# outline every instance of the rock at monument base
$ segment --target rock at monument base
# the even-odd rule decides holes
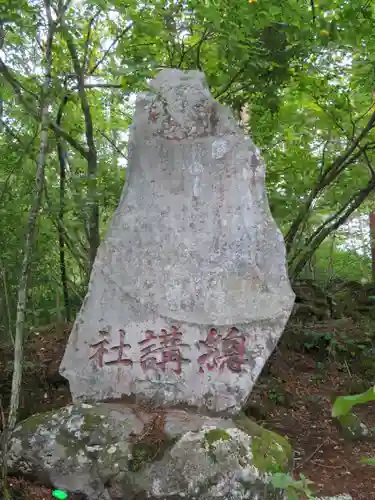
[[[84,492],[90,500],[108,499],[117,500],[128,498],[163,500],[183,498],[187,500],[212,500],[222,498],[229,500],[274,500],[283,498],[283,491],[277,491],[268,483],[273,472],[289,472],[292,462],[292,449],[286,439],[259,426],[242,415],[232,419],[205,417],[179,410],[173,410],[153,416],[125,406],[110,404],[79,404],[42,414],[35,415],[20,423],[12,434],[8,466],[11,473],[35,476],[54,487],[70,492]],[[152,423],[155,427],[144,425],[144,421]],[[163,425],[157,425],[160,418]]]

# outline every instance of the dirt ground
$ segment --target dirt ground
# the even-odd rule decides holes
[[[301,473],[314,482],[314,491],[326,496],[348,493],[356,500],[375,500],[375,468],[361,463],[359,458],[370,458],[375,456],[375,441],[358,441],[352,442],[344,440],[331,417],[331,397],[335,394],[346,394],[348,387],[357,384],[360,389],[362,381],[352,373],[339,371],[333,363],[330,367],[325,367],[322,373],[316,369],[316,363],[311,357],[295,353],[278,351],[271,359],[269,367],[272,375],[260,377],[253,399],[263,405],[269,404],[270,396],[276,399],[262,422],[267,427],[287,437],[293,446],[295,457],[295,473],[296,477]],[[356,413],[369,428],[375,427],[375,403],[360,408]],[[280,394],[286,393],[287,397],[275,395],[275,381],[279,383]]]
[[[370,380],[359,377],[357,364],[358,359],[343,362],[319,352],[304,352],[300,348],[296,349],[290,345],[290,337],[297,334],[294,325],[271,357],[260,378],[249,402],[248,414],[264,426],[286,436],[292,444],[295,454],[295,475],[302,473],[314,482],[314,490],[321,495],[351,494],[354,500],[375,500],[375,468],[360,463],[360,457],[375,457],[375,440],[345,442],[330,415],[332,397],[336,395],[361,392],[370,386]],[[58,368],[70,329],[70,325],[52,325],[31,333],[26,346],[26,362],[20,412],[20,417],[24,418],[33,413],[63,406],[71,402],[67,384],[58,374]],[[52,499],[50,489],[20,478],[10,478],[9,482],[14,498],[35,499]],[[2,375],[0,383],[0,393],[5,409],[9,398],[12,350],[3,348],[0,352],[0,371]],[[375,403],[360,408],[356,413],[369,428],[375,427]],[[348,329],[344,322],[341,328]]]

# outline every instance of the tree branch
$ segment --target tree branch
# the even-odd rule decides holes
[[[121,84],[103,83],[96,83],[94,84],[85,84],[84,87],[86,89],[107,88],[114,89],[119,89],[123,88],[123,85]]]
[[[97,13],[93,15],[89,22],[87,34],[84,46],[84,53],[82,67],[85,68],[88,66],[88,55],[90,44],[90,39],[93,25],[95,22],[98,16],[101,14],[102,10],[100,8]]]
[[[114,47],[128,31],[132,28],[134,23],[132,21],[131,24],[123,29],[116,37],[112,42],[101,58],[100,58],[89,72],[90,75],[93,75],[100,65],[102,64]]]
[[[228,83],[214,96],[216,100],[224,94],[228,92],[228,91],[238,78],[245,70],[245,68],[243,67],[233,75],[231,79],[228,82]]]
[[[121,151],[113,141],[112,139],[107,136],[104,132],[97,128],[96,127],[97,132],[105,139],[108,141],[118,154],[127,160],[127,156]]]
[[[288,254],[290,251],[294,240],[300,228],[301,223],[309,212],[313,201],[321,191],[335,179],[342,171],[362,154],[361,147],[357,153],[353,154],[360,144],[361,140],[365,138],[375,125],[375,111],[371,116],[366,125],[349,146],[344,153],[334,160],[322,175],[317,184],[312,189],[295,220],[292,224],[285,238],[285,242]]]
[[[24,97],[21,91],[22,87],[19,83],[17,79],[13,76],[6,65],[0,57],[0,73],[2,73],[5,79],[12,88],[14,93],[25,110],[39,123],[40,121],[40,114],[38,113],[30,102],[30,100]],[[86,159],[87,159],[87,148],[81,144],[66,132],[55,124],[55,123],[48,120],[48,127],[57,135],[58,135],[68,142],[70,145]]]
[[[305,243],[304,248],[298,255],[293,266],[290,267],[290,273],[293,279],[297,277],[316,250],[329,235],[347,221],[350,216],[363,202],[375,188],[375,178],[372,178],[365,187],[351,197],[343,206],[339,211],[324,222]]]

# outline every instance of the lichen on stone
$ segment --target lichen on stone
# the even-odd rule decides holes
[[[206,450],[210,458],[215,462],[217,461],[215,450],[216,446],[218,442],[224,442],[230,440],[231,438],[229,434],[226,430],[218,428],[210,428],[210,430],[204,432],[203,438],[201,441],[201,447]]]

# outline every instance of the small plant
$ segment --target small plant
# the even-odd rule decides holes
[[[276,473],[272,475],[271,483],[274,488],[281,489],[285,491],[288,500],[306,500],[315,498],[312,491],[311,492],[310,486],[314,483],[311,481],[302,474],[300,474],[298,480],[293,478],[290,474],[284,473]]]
[[[375,400],[375,386],[362,393],[354,395],[343,396],[339,396],[334,402],[331,413],[332,413],[332,417],[339,417],[343,416],[348,415],[353,407],[358,405],[367,403]],[[362,458],[360,462],[375,466],[375,458]]]
[[[283,404],[285,400],[285,396],[282,392],[277,389],[270,389],[268,392],[268,396],[269,400],[275,402],[273,403],[278,404],[282,405]]]
[[[319,350],[323,348],[326,349],[331,342],[333,338],[333,333],[327,332],[322,333],[320,332],[311,331],[306,334],[306,340],[303,344],[304,349],[308,351],[311,350]]]
[[[373,344],[372,336],[368,334],[364,334],[360,339],[356,336],[345,334],[335,331],[320,331],[308,330],[304,332],[305,338],[303,345],[303,349],[306,351],[311,351],[321,355],[336,358],[355,358],[364,354],[370,357]]]
[[[348,414],[351,409],[355,406],[360,404],[364,404],[375,400],[375,386],[374,386],[364,392],[359,394],[346,396],[341,396],[337,397],[333,404],[332,411],[332,417],[339,417]]]

